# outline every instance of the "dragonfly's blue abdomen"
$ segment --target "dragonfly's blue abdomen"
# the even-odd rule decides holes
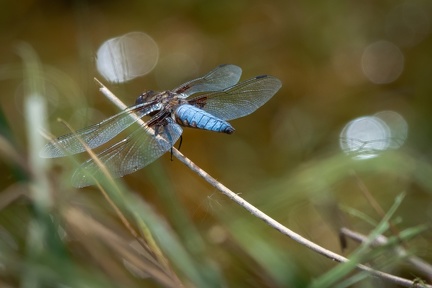
[[[184,126],[208,130],[217,132],[221,132],[229,134],[233,133],[235,130],[229,123],[221,119],[216,117],[197,107],[187,104],[183,104],[178,107],[175,111],[174,115],[176,120],[179,124]]]

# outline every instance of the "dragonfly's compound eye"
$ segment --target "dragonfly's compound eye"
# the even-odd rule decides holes
[[[154,96],[154,95],[158,94],[154,91],[152,89],[141,94],[136,100],[135,105],[142,104],[151,101]]]

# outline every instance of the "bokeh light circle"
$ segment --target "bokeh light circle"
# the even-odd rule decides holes
[[[347,124],[341,133],[340,138],[340,145],[343,151],[347,153],[356,153],[358,157],[363,159],[368,158],[375,157],[378,151],[386,150],[389,146],[389,142],[388,140],[390,133],[389,129],[385,123],[380,119],[373,116],[368,116],[355,119]]]
[[[122,83],[144,75],[152,71],[158,62],[159,54],[158,44],[148,35],[142,32],[131,32],[119,37],[112,38],[104,42],[97,51],[97,60],[96,62],[99,73],[107,80],[114,83]]]
[[[397,80],[403,71],[404,67],[404,57],[400,49],[392,43],[388,41],[381,40],[367,46],[363,53],[361,63],[362,69],[365,76],[372,82],[376,84],[386,84]]]
[[[368,159],[378,156],[380,152],[391,149],[397,149],[404,144],[408,134],[408,125],[404,118],[399,113],[392,111],[382,111],[370,116],[365,116],[357,118],[347,123],[340,134],[340,148],[347,154],[354,155],[355,158],[360,159]]]

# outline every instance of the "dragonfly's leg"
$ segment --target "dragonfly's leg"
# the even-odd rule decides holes
[[[152,129],[154,129],[154,133],[156,137],[157,136],[159,135],[160,126],[156,126]]]
[[[180,135],[180,139],[179,143],[178,150],[180,150],[182,143],[182,135]]]
[[[183,137],[184,136],[180,135],[180,141],[178,150],[180,150],[181,144],[183,141]],[[171,162],[172,160],[172,145],[171,147]]]
[[[180,135],[180,140],[178,148],[179,151],[182,143],[182,135]],[[173,161],[173,157],[172,159],[173,153],[173,147],[171,147],[171,161]]]
[[[170,157],[171,161],[173,161],[173,147],[171,147],[170,149],[171,157],[170,155],[171,159]]]
[[[172,138],[170,134],[167,130],[163,131],[166,132],[166,137],[169,142],[171,146],[170,150],[171,156],[171,161],[173,161],[173,147],[175,143],[174,144]],[[156,133],[158,133],[158,129],[155,129]],[[157,128],[161,128],[161,126],[157,126]]]

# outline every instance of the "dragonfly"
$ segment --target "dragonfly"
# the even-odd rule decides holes
[[[232,125],[227,121],[249,115],[268,101],[282,86],[281,81],[275,77],[268,75],[261,75],[239,83],[242,71],[240,67],[230,64],[225,64],[217,67],[203,76],[185,83],[174,89],[161,92],[150,90],[139,95],[134,105],[99,123],[59,137],[47,143],[40,152],[40,156],[46,158],[56,158],[80,153],[86,151],[86,147],[93,149],[105,144],[127,129],[128,133],[124,138],[96,155],[99,160],[107,169],[112,177],[117,178],[136,172],[154,161],[172,148],[182,135],[182,127],[188,127],[230,134],[235,131]],[[79,188],[95,184],[98,179],[102,179],[103,173],[97,163],[91,158],[81,164],[72,176],[72,185]],[[142,120],[144,116],[151,117],[146,121]]]

